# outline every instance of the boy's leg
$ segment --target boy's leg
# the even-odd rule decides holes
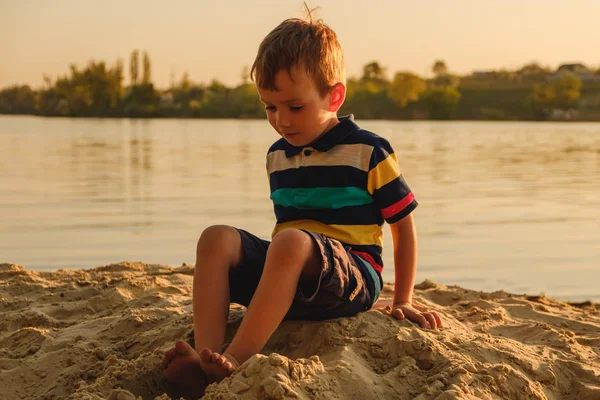
[[[314,288],[305,288],[309,291],[315,289],[322,270],[322,258],[320,250],[310,235],[300,230],[294,229],[289,229],[281,232],[273,238],[268,250],[263,272],[259,284],[249,305],[245,316],[232,342],[223,356],[209,349],[203,349],[201,355],[204,360],[214,363],[215,368],[210,371],[216,375],[226,376],[230,374],[234,368],[252,356],[260,352],[270,337],[284,318],[294,300],[300,279],[304,282],[314,283]]]
[[[193,284],[193,310],[195,350],[188,344],[179,340],[174,347],[166,353],[161,365],[164,370],[165,377],[179,386],[183,391],[193,395],[201,395],[207,384],[207,371],[202,360],[198,354],[202,348],[220,349],[223,344],[229,307],[229,270],[242,262],[243,252],[240,234],[236,229],[226,226],[211,226],[203,232],[198,242]]]
[[[198,242],[193,283],[193,317],[195,349],[199,353],[202,348],[221,349],[224,341],[230,300],[229,281],[229,270],[242,262],[243,256],[242,242],[239,232],[234,228],[227,226],[213,226],[205,230]]]

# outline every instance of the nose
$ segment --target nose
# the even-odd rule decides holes
[[[276,119],[276,123],[277,127],[281,130],[283,128],[287,128],[291,126],[291,120],[289,116],[285,113],[281,111],[277,111]]]

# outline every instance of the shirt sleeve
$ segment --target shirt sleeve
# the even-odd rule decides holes
[[[375,204],[379,209],[384,220],[390,224],[394,223],[402,219],[412,212],[418,205],[414,195],[401,174],[397,158],[391,146],[387,140],[380,138],[379,146],[374,147],[370,161],[368,177],[368,191],[374,199]]]

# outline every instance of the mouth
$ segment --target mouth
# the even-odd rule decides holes
[[[298,133],[282,133],[282,135],[286,138],[288,138],[293,137],[298,135]]]

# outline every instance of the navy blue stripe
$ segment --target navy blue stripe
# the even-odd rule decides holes
[[[270,174],[269,179],[272,193],[275,189],[292,188],[305,188],[328,187],[358,187],[365,190],[367,189],[368,173],[350,166],[312,166],[273,172]],[[362,188],[359,183],[363,183]]]
[[[301,210],[294,207],[286,207],[275,205],[274,209],[277,220],[277,223],[282,223],[299,220],[312,220],[321,222],[330,225],[334,224],[339,225],[383,225],[383,219],[379,210],[371,205],[355,206],[350,206],[337,209],[305,209]]]
[[[389,155],[394,154],[394,152],[391,146],[387,140],[382,139],[379,147],[375,147],[372,152],[369,167],[370,171],[383,161],[388,158]]]
[[[376,148],[379,147],[383,147],[388,152],[391,148],[388,141],[384,138],[366,130],[361,129],[354,132],[347,137],[343,142],[345,144],[364,144],[372,146]]]
[[[388,140],[376,134],[362,129],[353,132],[337,144],[364,144],[369,145],[375,148],[379,148],[380,147],[390,154],[394,152]],[[269,148],[268,153],[270,153],[279,150],[286,150],[290,145],[282,138],[277,141]],[[306,146],[310,148],[310,145]]]
[[[393,180],[387,184],[378,189],[374,191],[373,196],[378,207],[382,209],[386,208],[396,203],[410,193],[411,191],[401,174],[399,177]]]
[[[287,142],[282,138],[281,138],[274,143],[273,143],[269,149],[267,154],[278,150],[285,150]]]

